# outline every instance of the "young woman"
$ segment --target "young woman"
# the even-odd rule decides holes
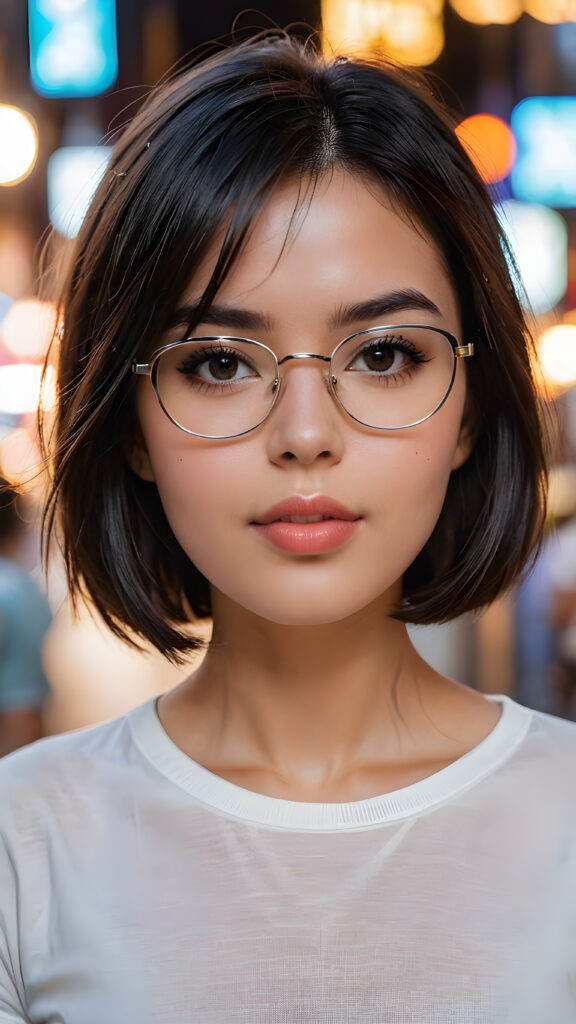
[[[207,1024],[308,1021],[317,1024],[574,1024],[572,973],[576,968],[576,726],[522,707],[506,696],[487,697],[433,671],[411,648],[405,622],[442,622],[490,602],[515,580],[537,543],[543,515],[544,457],[527,333],[513,287],[490,199],[425,79],[376,62],[324,60],[310,47],[275,34],[221,52],[154,91],[119,142],[79,235],[61,302],[59,394],[46,529],[59,528],[72,594],[86,593],[117,635],[145,638],[173,659],[194,647],[193,620],[213,616],[213,638],[199,668],[175,689],[109,724],[41,741],[3,761],[0,773],[0,1023],[67,1024]]]

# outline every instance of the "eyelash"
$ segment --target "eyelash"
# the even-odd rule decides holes
[[[199,366],[208,361],[215,356],[229,355],[233,357],[238,355],[236,350],[223,346],[216,347],[212,346],[199,349],[194,356],[189,356],[187,360],[178,368],[179,372],[185,375],[191,375]],[[206,381],[199,377],[195,379],[200,389],[213,387],[214,386],[210,381]],[[257,370],[247,357],[243,356],[241,361],[252,370]],[[217,386],[221,389],[227,385],[231,386],[236,382],[232,381],[222,381]]]
[[[415,366],[428,361],[426,355],[406,339],[399,337],[383,337],[368,341],[351,357],[349,365],[364,354],[380,344],[408,356],[412,365],[408,367],[404,366],[401,371],[393,374],[380,374],[374,373],[374,377],[384,383],[395,383],[401,375]],[[192,375],[197,368],[215,356],[229,355],[235,358],[238,354],[237,350],[222,345],[217,347],[209,346],[198,350],[194,355],[189,357],[177,370],[184,375]],[[238,381],[222,381],[216,384],[196,376],[195,385],[200,391],[207,390],[217,387],[220,391],[233,388]],[[257,371],[255,365],[243,353],[241,362],[252,370]]]
[[[211,357],[225,355],[237,356],[237,350],[222,345],[218,346],[207,346],[197,350],[194,356],[189,356],[184,366],[191,361],[194,368]],[[243,361],[253,369],[255,369],[247,357],[243,357]],[[182,339],[185,341],[189,339]]]
[[[356,352],[350,360],[350,364],[365,353],[378,346],[379,344],[393,350],[404,354],[408,356],[412,365],[407,368],[410,369],[417,365],[425,363],[429,361],[424,352],[418,349],[409,341],[401,337],[393,337],[383,336],[367,343]],[[382,382],[394,382],[398,379],[398,374],[383,374],[379,375]],[[403,367],[402,372],[406,371],[407,367]]]

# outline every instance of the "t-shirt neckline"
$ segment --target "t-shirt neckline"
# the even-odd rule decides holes
[[[450,800],[491,773],[510,757],[528,733],[533,712],[502,694],[484,694],[488,699],[501,703],[502,714],[492,730],[480,743],[454,762],[429,777],[395,791],[357,801],[341,803],[318,803],[295,801],[268,796],[239,786],[215,774],[188,756],[173,742],[164,729],[157,713],[156,695],[127,714],[133,740],[141,753],[160,773],[200,803],[223,815],[250,823],[290,831],[333,832],[364,830],[396,822],[427,811]]]

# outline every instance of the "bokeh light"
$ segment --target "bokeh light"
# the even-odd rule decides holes
[[[518,156],[511,173],[511,187],[516,198],[528,203],[542,203],[558,208],[576,208],[576,96],[559,96],[532,96],[520,101],[514,108],[511,115],[511,125],[518,143]]]
[[[506,200],[495,208],[503,229],[512,248],[521,278],[518,284],[518,296],[523,305],[536,314],[541,314],[553,308],[565,296],[568,280],[568,236],[566,224],[561,214],[542,205],[521,203],[515,200]]]
[[[383,52],[394,59],[413,66],[424,66],[432,63],[439,57],[444,45],[444,33],[441,15],[443,6],[442,0],[389,0],[383,3],[378,0],[322,0],[322,22],[325,45],[329,53],[368,53],[375,50]]]
[[[540,337],[538,347],[543,370],[548,381],[553,385],[560,385],[568,387],[576,383],[576,326],[571,324],[558,324],[546,329]]]
[[[568,21],[576,20],[576,0],[524,0],[524,9],[527,14],[540,21],[547,24],[556,24]]]
[[[0,463],[4,475],[10,480],[19,483],[23,481],[38,468],[40,460],[40,452],[35,438],[32,432],[24,427],[18,427],[0,439]]]
[[[500,118],[487,113],[479,113],[466,118],[456,127],[456,133],[462,145],[474,163],[485,182],[492,183],[500,181],[510,173],[515,161],[517,149],[516,141],[510,127]]]
[[[22,363],[6,364],[0,366],[0,413],[14,415],[19,415],[36,412],[40,400],[42,376],[42,367],[36,364]],[[55,369],[49,366],[42,392],[42,406],[47,410],[53,407],[55,399]]]
[[[33,87],[40,93],[50,96],[94,96],[107,89],[115,79],[118,71],[118,58],[116,34],[116,7],[114,0],[29,0],[28,22],[30,45],[30,76]]]
[[[67,238],[76,237],[92,197],[106,168],[111,152],[111,147],[99,146],[72,146],[59,148],[49,158],[47,172],[47,188],[48,210],[51,222],[56,230]]]
[[[415,66],[425,66],[434,62],[440,55],[444,46],[444,33],[441,19],[431,14],[419,3],[398,3],[392,7],[382,42],[387,53],[396,60]]]
[[[509,24],[515,21],[522,15],[524,8],[523,0],[451,0],[451,6],[462,18],[472,23],[480,25],[497,24]]]
[[[0,185],[12,186],[17,184],[29,175],[35,164],[38,152],[38,135],[35,123],[29,114],[19,108],[4,104],[0,104]]]
[[[4,346],[15,356],[21,360],[38,360],[44,357],[56,326],[56,311],[52,304],[33,299],[15,301],[8,310],[0,327],[0,333]]]

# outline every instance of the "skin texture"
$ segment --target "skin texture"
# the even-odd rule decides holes
[[[286,363],[282,395],[266,422],[243,438],[219,441],[193,437],[176,428],[161,411],[148,378],[138,382],[138,412],[145,447],[133,453],[133,465],[142,476],[156,481],[168,520],[182,547],[211,583],[214,614],[213,642],[200,669],[157,703],[165,730],[184,751],[209,769],[245,787],[286,799],[325,801],[363,799],[421,779],[460,756],[486,736],[499,717],[499,709],[480,695],[438,675],[415,654],[403,625],[388,617],[399,599],[402,574],[429,537],[440,513],[450,475],[469,455],[468,435],[462,426],[466,392],[466,367],[459,359],[454,387],[443,408],[421,425],[385,434],[362,427],[341,411],[328,393],[320,361]],[[330,322],[339,308],[401,289],[418,289],[438,306],[440,315],[408,307],[383,322],[425,322],[461,336],[457,299],[442,258],[434,245],[390,208],[385,196],[348,173],[338,171],[319,182],[311,199],[292,220],[299,189],[290,183],[277,191],[256,220],[246,248],[217,296],[217,302],[266,316],[267,328],[242,332],[223,322],[199,324],[197,334],[244,334],[270,346],[279,357],[303,351],[328,355],[346,334],[383,323],[382,316],[335,329]],[[316,556],[278,551],[249,526],[274,504],[293,495],[333,497],[363,518],[357,531],[343,546]],[[199,298],[216,257],[216,242],[183,298],[183,303]],[[182,336],[178,329],[158,340],[159,346]]]

